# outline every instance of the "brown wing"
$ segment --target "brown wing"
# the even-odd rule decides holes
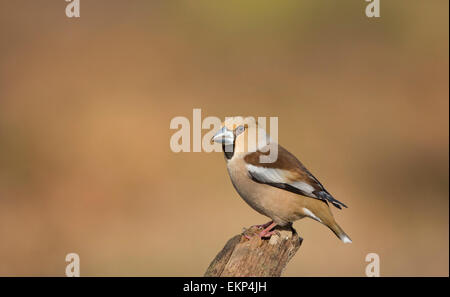
[[[336,207],[341,209],[341,206],[346,207],[344,204],[334,199],[324,187],[306,168],[297,158],[278,144],[278,157],[276,161],[272,163],[261,163],[260,160],[261,155],[269,155],[270,151],[264,152],[258,151],[251,153],[244,157],[250,177],[256,182],[262,183],[289,191],[298,194],[332,203]]]

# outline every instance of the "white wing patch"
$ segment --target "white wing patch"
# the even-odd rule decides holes
[[[247,169],[251,174],[254,177],[259,181],[263,183],[280,183],[289,185],[298,189],[307,194],[313,197],[317,197],[312,192],[315,190],[314,187],[305,182],[301,181],[293,181],[288,178],[290,172],[286,170],[271,168],[260,167],[248,164],[246,165]]]
[[[315,189],[312,186],[304,182],[300,182],[301,181],[297,182],[291,182],[290,185],[295,187],[299,189],[305,193],[307,193],[315,197],[317,197],[312,193]]]
[[[285,183],[287,182],[287,178],[285,176],[284,170],[270,168],[260,167],[248,164],[247,166],[247,170],[261,182],[268,183]]]

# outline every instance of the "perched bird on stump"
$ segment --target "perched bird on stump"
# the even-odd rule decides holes
[[[277,143],[273,142],[263,129],[259,127],[253,118],[234,117],[226,120],[219,131],[213,136],[212,141],[222,145],[229,175],[233,185],[241,197],[254,209],[273,220],[263,225],[257,225],[263,230],[259,233],[259,237],[271,237],[275,226],[287,226],[300,219],[308,217],[323,224],[329,228],[345,243],[352,243],[351,239],[336,222],[330,209],[329,203],[339,209],[347,206],[335,199],[324,187],[303,165],[297,158]]]

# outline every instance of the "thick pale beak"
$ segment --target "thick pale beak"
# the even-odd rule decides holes
[[[234,140],[234,135],[232,131],[230,131],[225,127],[224,127],[218,131],[213,137],[211,140],[213,142],[229,145],[233,144]]]

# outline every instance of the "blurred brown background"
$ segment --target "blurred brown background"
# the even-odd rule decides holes
[[[168,141],[175,131],[169,129],[170,120],[177,115],[192,118],[192,108],[201,108],[203,116],[279,116],[279,142],[297,156],[348,209],[334,212],[337,220],[354,241],[352,245],[344,245],[324,226],[307,219],[294,223],[295,227],[304,239],[301,249],[285,271],[285,276],[364,276],[366,253],[375,252],[381,256],[381,274],[385,276],[449,275],[449,118],[448,1],[381,1],[381,19],[365,18],[366,1],[142,1],[81,1],[81,19],[70,19],[65,16],[66,1],[0,1],[0,275],[64,275],[66,254],[74,251],[81,256],[81,275],[199,276],[228,239],[244,227],[268,221],[245,204],[232,187],[221,153],[172,153]]]

